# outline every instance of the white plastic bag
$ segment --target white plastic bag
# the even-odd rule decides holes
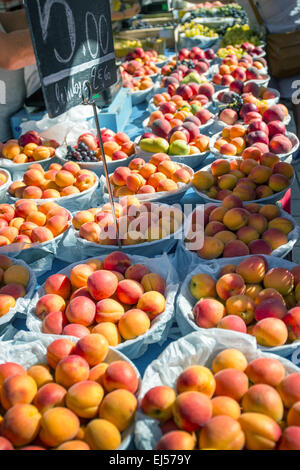
[[[115,349],[121,352],[132,359],[142,356],[147,350],[149,345],[155,343],[163,344],[166,340],[174,319],[174,308],[175,298],[178,288],[178,279],[175,271],[167,255],[166,254],[157,258],[151,259],[139,256],[132,256],[131,260],[133,264],[144,264],[149,270],[158,274],[164,278],[166,282],[166,292],[165,290],[166,306],[165,311],[152,321],[151,327],[145,334],[140,336],[135,339],[126,341],[118,345]],[[35,315],[35,307],[38,300],[41,296],[45,294],[43,286],[38,289],[28,308],[26,323],[27,328],[31,331],[41,334],[42,321]],[[79,263],[75,263],[60,271],[59,273],[69,276],[72,268]],[[104,260],[105,256],[97,256],[96,259]],[[85,263],[87,259],[80,262]]]
[[[148,390],[156,386],[165,385],[170,386],[175,388],[176,381],[180,373],[188,367],[192,365],[204,365],[211,368],[213,358],[221,351],[228,348],[235,348],[243,352],[249,362],[260,357],[268,357],[275,358],[283,364],[286,370],[287,375],[296,372],[300,372],[299,368],[285,359],[258,350],[254,338],[244,335],[229,335],[227,330],[203,330],[197,333],[192,333],[170,344],[157,359],[152,362],[147,368],[144,374],[139,397],[139,402]],[[135,438],[135,445],[140,450],[153,450],[162,435],[159,425],[159,421],[148,417],[140,411],[136,415]]]

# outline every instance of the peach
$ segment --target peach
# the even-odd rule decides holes
[[[88,278],[92,275],[94,271],[93,270],[89,265],[83,264],[79,264],[72,268],[70,275],[70,279],[73,286],[73,287],[77,288],[86,287],[87,285]]]
[[[43,243],[53,239],[54,237],[53,232],[46,227],[38,227],[40,226],[36,227],[32,230],[31,237],[33,243],[37,242],[39,243]]]
[[[83,338],[82,337],[90,334],[90,332],[88,328],[80,324],[72,323],[73,324],[68,324],[64,326],[62,333],[64,335],[70,336],[74,336],[79,338]]]
[[[137,390],[139,382],[136,372],[132,365],[127,362],[121,360],[117,360],[110,364],[106,369],[103,376],[103,383],[104,387],[107,392],[111,392],[117,389],[124,389],[134,394]]]
[[[115,300],[111,299],[102,299],[97,303],[96,308],[96,315],[95,319],[97,323],[104,322],[110,322],[117,323],[124,314],[124,308],[120,303]]]
[[[245,373],[240,370],[231,368],[227,368],[219,371],[215,376],[216,385],[215,396],[227,396],[239,402],[247,391],[249,383],[248,382],[248,378]]]
[[[216,286],[216,290],[218,295],[222,300],[226,300],[230,297],[236,295],[243,295],[246,288],[244,280],[241,276],[235,273],[230,273],[221,277],[217,282]]]
[[[148,315],[150,320],[152,320],[165,311],[165,304],[166,302],[164,296],[160,292],[152,291],[148,291],[141,295],[139,299],[137,304],[137,308],[143,310]]]
[[[87,261],[86,264],[91,267],[95,271],[103,269],[103,264],[101,260],[95,259],[91,259]]]
[[[242,402],[243,411],[247,413],[248,412],[261,413],[268,416],[277,422],[282,421],[284,409],[282,401],[279,394],[274,388],[269,385],[265,384],[256,384],[249,388],[249,389],[243,397]]]
[[[116,346],[122,342],[121,337],[117,326],[114,324],[110,322],[103,322],[94,327],[91,333],[99,334],[103,336],[107,339],[109,346]]]
[[[150,389],[144,396],[141,402],[141,408],[144,413],[148,416],[159,420],[162,422],[169,420],[172,416],[173,406],[175,402],[176,398],[176,394],[172,387],[166,386],[157,386]]]
[[[93,301],[86,297],[82,296],[74,297],[70,302],[66,310],[66,316],[70,323],[76,323],[80,324],[84,326],[88,326],[92,324],[95,318],[96,311],[96,307]]]
[[[248,364],[246,358],[243,353],[236,349],[231,349],[226,349],[217,354],[214,359],[212,363],[212,369],[215,375],[221,370],[230,368],[231,369],[236,369],[244,372]]]
[[[5,284],[16,283],[18,283],[26,287],[28,283],[30,278],[30,274],[27,268],[24,266],[17,264],[12,265],[14,266],[10,266],[5,270],[4,275],[4,279],[3,279]]]
[[[245,323],[243,319],[235,315],[228,315],[223,318],[220,321],[217,326],[219,328],[227,329],[235,331],[242,333],[246,333],[247,332],[247,328]]]
[[[195,437],[189,433],[184,431],[178,430],[174,430],[164,434],[157,444],[156,449],[157,450],[193,450],[195,447]]]
[[[2,386],[0,394],[1,394],[1,402],[3,407],[7,410],[13,406],[19,403],[31,403],[33,399],[37,392],[37,385],[35,381],[31,376],[27,375],[14,375],[5,379],[5,380]]]
[[[46,222],[46,215],[39,211],[34,211],[33,213],[28,215],[26,219],[27,222],[31,222],[39,226],[44,226]]]
[[[264,165],[261,165],[254,167],[251,171],[249,175],[249,179],[258,185],[260,185],[264,184],[268,182],[272,174],[272,169],[268,167],[262,166]]]
[[[38,170],[34,169],[29,169],[24,173],[23,180],[26,186],[40,186],[43,182],[44,181],[44,177],[43,173]]]
[[[32,230],[38,227],[37,225],[32,223],[33,222],[25,222],[20,226],[19,231],[20,235],[24,235],[30,238],[31,240]]]
[[[90,212],[87,210],[83,211],[80,211],[75,214],[72,221],[73,225],[75,229],[79,230],[82,225],[88,222],[94,222],[94,215]]]
[[[79,429],[79,419],[70,409],[59,407],[48,409],[43,415],[41,421],[41,429],[39,435],[40,438],[43,443],[50,447],[54,447],[58,446],[66,441],[71,440],[75,437]],[[63,426],[60,424],[63,423]]]
[[[178,394],[185,392],[194,391],[202,393],[210,398],[213,396],[215,389],[215,381],[212,372],[207,368],[203,366],[196,366],[191,366],[185,369],[178,377],[176,384]]]
[[[250,214],[248,221],[248,225],[259,233],[260,235],[264,233],[267,229],[268,223],[266,218],[261,214],[260,213],[258,214],[254,213],[256,214]]]
[[[282,381],[285,376],[285,369],[281,362],[276,359],[270,358],[259,358],[250,362],[245,372],[251,381],[255,384],[267,384],[274,387],[278,386]]]
[[[87,380],[76,383],[69,388],[65,399],[67,407],[75,413],[78,417],[91,419],[96,417],[101,402],[103,398],[104,394],[103,388],[97,382]]]
[[[199,300],[194,307],[193,312],[196,323],[200,328],[211,328],[215,327],[224,316],[226,312],[223,304],[217,300],[212,298],[204,298]]]
[[[204,232],[206,236],[211,237],[215,236],[218,233],[222,231],[225,231],[226,228],[224,224],[220,222],[215,221],[211,221],[206,225],[205,230]]]
[[[300,373],[292,373],[283,379],[279,385],[278,385],[277,389],[286,408],[291,408],[296,402],[300,401]]]
[[[265,263],[262,257],[257,256],[253,256],[246,259],[241,262],[237,267],[236,272],[243,278],[246,283],[252,283],[257,284],[263,281],[266,272]]]
[[[255,317],[256,321],[259,321],[264,319],[265,318],[276,318],[283,319],[287,313],[287,310],[285,306],[282,302],[283,301],[278,300],[275,298],[266,298],[268,299],[262,301],[256,308],[255,313]]]
[[[92,272],[92,274],[88,277],[87,284],[88,289],[90,293],[95,300],[101,300],[109,297],[114,294],[118,286],[118,280],[116,275],[105,269],[104,270]]]
[[[89,373],[89,366],[87,362],[84,358],[74,354],[63,358],[59,362],[56,367],[55,372],[55,381],[66,388],[68,388],[74,384],[88,379]],[[83,340],[85,338],[81,338],[79,341]]]
[[[109,346],[106,338],[103,335],[94,333],[87,336],[80,338],[76,345],[74,350],[74,354],[80,356],[85,359],[90,366],[92,367],[98,364],[104,360],[108,353]]]
[[[33,401],[33,403],[42,415],[49,409],[53,407],[59,406],[63,406],[65,397],[67,392],[61,385],[54,383],[49,383],[42,386],[38,391]]]
[[[8,191],[10,195],[17,198],[21,198],[23,193],[23,191],[26,186],[22,181],[15,181],[9,186]]]
[[[15,405],[7,411],[1,424],[1,432],[2,436],[8,439],[14,446],[18,447],[26,445],[33,441],[39,432],[41,416],[36,407],[32,405],[20,403]]]
[[[241,411],[239,404],[236,401],[229,397],[225,396],[219,396],[212,399],[212,404],[213,408],[212,417],[216,416],[221,415],[229,416],[234,419],[236,420],[240,417]]]
[[[127,340],[133,339],[146,333],[150,327],[150,319],[146,313],[139,309],[128,310],[120,319],[118,325],[119,330],[123,338]]]
[[[116,449],[120,446],[121,442],[121,435],[117,427],[112,423],[104,419],[95,419],[89,422],[85,430],[84,438],[85,440],[92,450],[112,450]]]
[[[281,295],[285,296],[289,294],[293,289],[294,285],[294,281],[293,274],[288,270],[284,268],[273,268],[266,273],[264,280],[264,284],[265,288],[273,288],[277,290]]]
[[[201,430],[199,438],[199,448],[202,449],[227,450],[242,450],[245,443],[245,436],[240,425],[236,420],[229,416],[223,416],[219,415],[212,418]]]
[[[288,336],[288,331],[286,326],[283,321],[277,318],[269,318],[271,317],[260,320],[254,327],[253,330],[253,335],[255,336],[258,343],[259,344],[266,347],[272,347],[281,346],[286,343]]]
[[[73,353],[75,345],[72,341],[65,339],[58,339],[54,341],[47,347],[47,361],[48,365],[54,369],[55,369],[60,360],[68,356]]]
[[[191,432],[200,430],[211,418],[212,414],[212,405],[210,399],[202,393],[194,391],[187,391],[177,396],[173,406],[173,416],[175,422],[180,429]]]
[[[260,291],[258,295],[255,299],[256,306],[257,305],[259,305],[264,301],[268,299],[274,299],[280,302],[284,305],[285,305],[284,299],[280,293],[275,289],[271,288],[267,288]]]
[[[271,418],[263,414],[249,412],[251,413],[243,413],[239,419],[239,422],[245,434],[246,438],[246,450],[274,450],[281,436],[281,430],[278,424]]]
[[[9,241],[10,243],[14,243],[15,240],[18,235],[18,229],[12,226],[7,226],[9,227],[4,227],[0,229],[0,236],[6,237]]]
[[[127,279],[120,281],[117,287],[117,291],[116,291],[118,299],[123,303],[127,305],[133,305],[137,303],[144,293],[144,289],[142,285],[136,281],[135,281]]]
[[[203,258],[204,259],[214,259],[220,257],[220,256],[223,252],[224,248],[224,243],[220,240],[214,237],[211,237],[205,236],[203,246],[198,252],[199,257]]]
[[[2,386],[5,379],[15,375],[26,375],[26,372],[24,368],[20,365],[16,363],[12,362],[6,362],[2,364],[0,364],[0,386]]]
[[[43,333],[54,334],[58,334],[56,335],[62,334],[63,329],[64,327],[68,322],[67,318],[63,312],[59,311],[55,311],[57,312],[52,312],[47,315],[43,320],[42,325],[42,331]]]
[[[35,365],[29,368],[27,372],[29,376],[33,378],[35,381],[37,385],[38,389],[42,386],[53,381],[53,378],[49,370],[49,367],[46,365],[40,364],[42,365]]]
[[[36,305],[35,312],[38,317],[42,319],[50,313],[59,311],[64,312],[66,304],[65,305],[65,301],[61,296],[54,294],[46,294],[39,299]]]
[[[64,299],[66,299],[65,300],[69,298],[71,293],[71,283],[68,277],[62,274],[55,274],[49,277],[48,277],[45,283],[44,288],[46,294],[54,294],[58,295]]]

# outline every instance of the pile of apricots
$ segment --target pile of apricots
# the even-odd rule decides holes
[[[183,221],[183,214],[180,209],[166,205],[161,206],[153,203],[143,204],[134,196],[121,198],[120,203],[114,203],[119,232],[119,238],[123,246],[133,245],[162,239],[177,231],[181,228]],[[114,228],[114,219],[110,202],[101,207],[77,212],[73,217],[73,226],[80,238],[95,243],[102,245],[117,245],[117,240]]]
[[[0,365],[1,404],[4,411],[0,426],[0,450],[45,450],[49,449],[64,450],[116,450],[122,442],[122,432],[128,428],[133,421],[137,405],[136,393],[139,385],[139,380],[136,371],[130,363],[123,360],[114,361],[109,364],[104,362],[109,352],[108,341],[100,334],[91,334],[75,343],[67,339],[57,339],[48,346],[44,364],[33,365],[26,371],[19,363],[7,362]]]
[[[156,386],[147,391],[141,402],[141,409],[147,416],[159,420],[162,436],[156,446],[156,450],[273,450],[300,450],[300,373],[287,374],[284,366],[278,359],[261,356],[249,362],[241,351],[233,349],[224,349],[214,356],[211,367],[196,364],[188,367],[180,373],[173,387],[165,385]]]
[[[97,176],[90,170],[83,169],[75,162],[66,162],[63,166],[57,163],[51,163],[49,170],[45,171],[40,164],[36,163],[31,165],[28,170],[24,173],[22,181],[14,181],[9,187],[8,191],[11,196],[17,199],[37,199],[62,198],[67,196],[79,194],[93,187],[97,180]]]
[[[8,313],[9,313],[10,309],[15,307],[16,303],[19,298],[25,297],[26,293],[26,288],[29,282],[30,278],[30,273],[28,269],[24,266],[19,264],[14,264],[13,260],[8,257],[4,255],[0,255],[0,318]]]
[[[223,200],[221,205],[210,204],[205,206],[204,211],[204,240],[202,248],[191,251],[197,251],[198,256],[205,259],[213,259],[221,257],[226,258],[254,254],[271,255],[273,251],[288,243],[288,235],[295,228],[291,220],[281,215],[281,211],[277,205],[273,204],[260,205],[256,203],[251,203],[243,205],[241,199],[234,195],[229,195]],[[203,227],[197,224],[197,208],[192,216],[190,236],[186,239],[191,238],[191,242],[198,232],[203,233]]]
[[[194,318],[197,325],[202,328],[210,328],[219,327],[253,335],[256,339],[258,344],[270,348],[289,344],[300,339],[300,267],[296,266],[291,270],[279,267],[270,269],[265,258],[259,254],[245,258],[239,265],[233,264],[225,265],[220,271],[216,280],[210,275],[203,273],[196,274],[191,280],[189,286],[192,296],[199,301],[193,307]]]
[[[172,162],[170,156],[164,153],[159,153],[152,156],[147,164],[142,158],[136,158],[131,161],[128,167],[118,167],[110,177],[110,181],[113,187],[113,195],[117,198],[138,194],[153,194],[157,192],[162,192],[175,191],[180,189],[180,184],[189,184],[192,179],[192,172],[188,167],[184,167],[176,162]]]
[[[152,272],[145,266],[141,264],[132,264],[130,258],[123,252],[112,252],[102,261],[93,259],[72,268],[69,277],[62,274],[51,275],[46,281],[44,287],[45,294],[38,301],[35,308],[35,313],[42,321],[42,329],[43,333],[70,335],[78,337],[88,336],[92,333],[103,335],[110,346],[116,346],[123,341],[134,339],[146,333],[151,326],[151,322],[164,312],[166,301],[164,295],[166,287],[165,280],[157,274]]]
[[[229,86],[233,81],[238,80],[244,83],[251,80],[263,80],[269,77],[265,73],[265,68],[267,64],[266,60],[263,58],[259,58],[253,59],[249,54],[245,54],[244,56],[239,59],[235,54],[230,54],[222,60],[222,64],[219,66],[218,70],[214,75],[212,79],[213,83],[217,85],[225,86]]]
[[[39,135],[36,131],[30,131],[20,136],[19,140],[11,140],[0,146],[0,157],[12,160],[13,163],[22,164],[30,162],[45,160],[55,156],[55,150],[59,145],[56,141],[43,139]]]
[[[5,203],[0,204],[0,246],[10,245],[16,243],[24,243],[27,249],[31,243],[42,243],[53,239],[67,230],[70,224],[69,220],[71,217],[68,211],[54,202],[46,202],[38,206],[34,201],[26,199],[20,199],[13,205]]]
[[[291,164],[281,161],[278,156],[271,153],[262,153],[259,149],[251,147],[245,150],[242,155],[242,159],[229,160],[223,159],[218,159],[213,162],[208,170],[201,170],[194,174],[193,183],[195,188],[207,195],[209,198],[222,201],[227,195],[234,195],[240,198],[244,202],[264,199],[284,190],[290,186],[294,174],[294,170]]]

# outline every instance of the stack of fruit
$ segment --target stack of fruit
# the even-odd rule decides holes
[[[162,192],[164,193],[178,191],[187,187],[193,177],[193,170],[187,166],[171,161],[170,156],[164,153],[157,153],[152,156],[147,164],[142,158],[137,158],[131,161],[129,168],[125,167],[118,167],[110,177],[111,184],[113,185],[113,191],[114,197],[119,198],[132,195],[143,195],[148,196],[151,200],[151,195]],[[147,147],[149,149],[161,143],[163,139],[157,138],[157,144],[154,141],[154,139],[144,139],[151,142],[151,146]]]
[[[123,87],[130,89],[133,93],[135,92],[148,90],[149,89],[153,86],[153,82],[151,78],[149,77],[144,77],[138,80],[133,80],[133,78],[129,79],[130,80],[123,81]]]
[[[161,70],[156,66],[154,61],[150,61],[149,63],[145,64],[141,61],[136,60],[131,60],[127,62],[123,62],[120,68],[122,76],[123,81],[130,79],[131,77],[135,77],[152,76],[157,75]]]
[[[269,116],[273,119],[279,116],[277,109],[281,111],[280,105],[275,105],[267,109],[261,117],[261,119],[257,119],[258,113],[255,111],[246,112],[252,108],[252,104],[246,104],[242,106],[240,113],[248,126],[237,124],[224,128],[222,132],[216,135],[212,141],[212,150],[215,154],[219,154],[231,156],[242,155],[243,158],[252,158],[250,155],[252,150],[256,154],[257,150],[262,154],[270,152],[276,155],[286,156],[292,154],[297,143],[297,139],[295,135],[287,132],[284,122],[285,118],[284,110],[280,113],[280,118],[284,120],[274,120],[268,121]],[[235,110],[227,109],[220,114],[221,122],[231,123],[237,115]],[[261,156],[259,157],[254,157],[258,160]]]
[[[22,181],[14,181],[10,186],[8,190],[10,195],[16,199],[55,199],[73,195],[75,196],[94,187],[97,181],[97,177],[92,171],[86,170],[82,170],[78,164],[74,162],[66,162],[63,166],[57,163],[51,164],[49,170],[45,172],[40,164],[32,164],[24,174]]]
[[[193,21],[189,22],[191,23],[185,23],[181,28],[182,33],[184,34],[186,38],[195,38],[202,37],[216,39],[219,37],[216,31],[200,23],[197,23]]]
[[[0,247],[19,243],[24,244],[24,248],[29,248],[32,243],[43,243],[54,239],[66,231],[70,224],[70,220],[71,216],[69,212],[54,202],[48,202],[38,205],[33,201],[28,199],[21,199],[14,204],[16,205],[11,205],[4,203],[0,204]],[[28,170],[31,175],[35,170]]]
[[[276,199],[276,193],[281,193],[287,189],[291,184],[293,179],[294,173],[293,167],[289,163],[283,162],[275,155],[268,153],[262,154],[259,149],[251,147],[243,152],[243,159],[229,161],[221,159],[217,160],[207,169],[201,170],[194,175],[193,182],[194,187],[209,198],[214,200],[223,201],[226,196],[231,195],[237,196],[244,202],[260,200],[274,196],[272,199]]]
[[[139,377],[133,365],[123,357],[115,353],[111,359],[112,354],[107,341],[101,334],[91,334],[75,343],[67,339],[57,339],[48,345],[43,364],[37,363],[26,369],[16,362],[5,362],[0,365],[1,403],[4,411],[1,425],[0,450],[44,450],[48,449],[65,450],[111,450],[119,448],[124,438],[124,431],[129,432],[137,407],[136,395],[139,385]]]
[[[102,161],[102,155],[98,139],[92,132],[86,132],[79,136],[75,145],[68,145],[66,153],[63,158],[66,160],[79,162],[79,164],[84,163],[93,163]],[[123,132],[116,133],[109,129],[102,129],[101,134],[107,163],[108,162],[118,160],[126,159],[134,153],[134,145],[127,134]]]
[[[278,92],[274,89],[262,86],[260,86],[255,82],[251,81],[246,84],[239,80],[235,80],[229,85],[229,89],[219,92],[215,94],[215,99],[218,104],[230,104],[235,102],[236,95],[240,95],[244,103],[248,103],[252,102],[258,106],[261,105],[261,101],[265,102],[267,105],[269,100],[273,104],[278,104],[274,100],[278,101],[280,96]]]
[[[200,258],[209,259],[214,259],[220,257],[227,258],[241,256],[246,256],[250,254],[260,254],[271,255],[274,251],[281,247],[280,254],[288,254],[284,249],[293,237],[292,233],[296,226],[294,221],[276,205],[271,204],[261,205],[253,203],[243,205],[241,199],[234,195],[229,195],[223,200],[222,205],[216,205],[210,204],[204,207],[204,238],[203,245],[200,250],[196,245],[190,244],[195,238],[203,233],[203,227],[197,224],[197,208],[192,215],[190,230],[187,239],[187,247],[196,252]],[[288,251],[292,248],[289,244]],[[296,243],[297,235],[294,240]]]
[[[250,28],[248,24],[242,25],[236,24],[232,27],[228,28],[222,40],[222,47],[226,47],[227,45],[236,46],[242,45],[244,43],[249,43],[255,46],[259,46],[261,43],[261,38]]]
[[[13,260],[4,255],[0,255],[0,303],[0,317],[2,317],[10,312],[16,305],[18,299],[26,296],[27,291],[26,289],[30,281],[30,273],[26,266],[19,264],[15,264]]]
[[[106,344],[114,347],[125,341],[137,338],[145,334],[151,327],[151,322],[165,312],[166,300],[164,296],[166,289],[166,282],[161,276],[149,270],[144,264],[133,264],[128,256],[121,252],[112,252],[102,261],[98,259],[90,259],[83,263],[75,265],[71,270],[69,276],[60,273],[52,275],[46,280],[43,291],[45,294],[40,297],[35,306],[35,313],[42,322],[41,328],[43,333],[69,335],[81,338],[85,337],[92,338],[94,334],[103,336]]]
[[[245,355],[239,349],[223,348],[209,355],[209,362],[206,367],[203,362],[189,359],[189,366],[181,364],[179,370],[170,384],[165,380],[155,387],[149,385],[141,401],[141,409],[146,416],[159,421],[162,436],[156,445],[156,450],[172,451],[177,450],[273,450],[300,450],[300,374],[295,367],[291,368],[276,358],[263,355]],[[148,426],[150,432],[150,425],[144,421],[144,428]],[[153,433],[156,442],[158,436]],[[191,347],[196,346],[194,341]],[[187,346],[191,344],[186,340]],[[214,344],[217,338],[213,338]]]
[[[225,58],[229,55],[233,54],[240,58],[245,55],[249,55],[255,59],[261,58],[261,57],[265,55],[265,52],[263,48],[259,46],[255,46],[255,45],[249,42],[246,42],[241,45],[233,46],[234,45],[229,45],[218,50],[217,54],[219,58]]]
[[[221,263],[215,279],[208,271],[195,274],[190,280],[190,291],[197,302],[192,308],[196,325],[201,328],[213,328],[218,327],[254,335],[259,345],[266,347],[278,347],[300,340],[300,312],[299,303],[300,281],[299,277],[300,267],[291,263],[289,268],[279,267],[282,263],[276,259],[257,255],[243,258],[237,266],[234,261],[230,264]],[[271,269],[268,262],[273,263]]]
[[[55,156],[55,150],[59,145],[56,141],[43,139],[39,135],[36,131],[28,131],[17,140],[10,140],[4,144],[0,144],[0,157],[11,160],[13,163],[20,164],[37,161],[47,160]]]
[[[146,204],[142,204],[136,197],[121,198],[120,204],[115,203],[115,208],[118,224],[120,240],[123,246],[129,246],[156,241],[170,236],[174,233],[181,229],[183,222],[183,214],[181,210],[171,206],[154,204],[150,203]],[[77,236],[84,240],[101,245],[117,245],[116,234],[114,228],[114,220],[110,203],[101,207],[77,212],[74,216],[72,222]],[[113,176],[112,180],[122,176],[122,168],[119,168]]]
[[[213,76],[212,81],[217,85],[226,86],[230,86],[230,84],[236,80],[240,82],[244,83],[251,80],[267,80],[269,77],[266,72],[266,62],[264,58],[258,59],[254,61],[250,55],[245,55],[239,59],[235,54],[229,54],[223,61],[216,72]]]
[[[151,63],[157,64],[166,60],[166,57],[162,54],[157,54],[159,53],[155,50],[149,50],[145,51],[142,47],[138,47],[133,50],[133,51],[128,53],[126,57],[125,61],[129,61],[136,60],[142,63],[142,64],[147,65]]]

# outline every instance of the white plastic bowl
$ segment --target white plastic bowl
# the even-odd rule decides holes
[[[29,162],[25,163],[21,163],[19,164],[15,163],[11,160],[4,158],[0,158],[0,168],[8,170],[15,179],[18,175],[24,174],[24,172],[28,170],[31,165],[36,164],[40,164],[45,170],[49,168],[50,164],[55,161],[56,154],[53,157],[43,160]]]
[[[291,188],[293,184],[295,179],[295,174],[291,180],[290,179],[290,184],[287,188],[282,191],[275,193],[272,195],[265,198],[247,201],[246,200],[246,204],[256,202],[254,203],[264,204],[275,203],[283,198],[287,191]],[[200,191],[194,186],[193,187],[194,191],[203,199],[208,202],[211,203],[215,204],[216,203],[220,203],[220,200],[218,200],[208,197],[207,195]],[[201,168],[201,171],[211,171],[211,164]],[[237,159],[232,157],[228,160],[231,161],[235,160]]]
[[[129,93],[131,94],[132,102],[133,105],[137,105],[147,100],[148,96],[150,95],[154,88],[154,85],[153,85],[145,90],[140,90],[133,92]]]

